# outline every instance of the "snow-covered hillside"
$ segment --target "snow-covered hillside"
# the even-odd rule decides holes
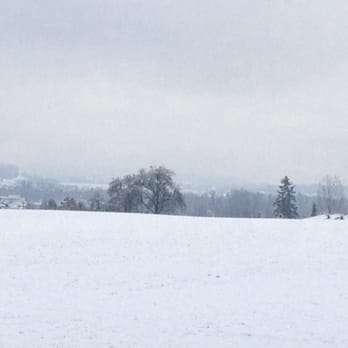
[[[20,211],[0,210],[0,348],[46,347],[72,348],[175,347],[209,348],[234,347],[253,348],[348,347],[348,221],[327,220],[318,218],[300,221],[216,219],[74,212]]]

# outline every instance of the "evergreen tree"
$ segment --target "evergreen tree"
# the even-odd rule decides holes
[[[53,199],[49,199],[47,203],[47,208],[50,209],[57,209],[57,204],[55,200]]]
[[[317,210],[315,202],[313,202],[312,211],[311,215],[312,217],[317,216]]]
[[[286,175],[281,181],[277,195],[276,199],[274,202],[274,214],[276,217],[293,219],[298,217],[296,201],[296,194],[294,186]]]

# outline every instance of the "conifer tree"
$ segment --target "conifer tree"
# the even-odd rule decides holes
[[[298,217],[296,201],[296,196],[295,187],[287,176],[286,176],[281,180],[281,184],[278,191],[277,196],[274,202],[274,214],[276,217],[283,218],[293,219]]]
[[[317,211],[316,204],[317,203],[313,202],[312,211],[311,215],[312,217],[317,216]]]

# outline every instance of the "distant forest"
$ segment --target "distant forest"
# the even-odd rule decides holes
[[[163,167],[152,167],[124,177],[115,179],[106,187],[94,187],[71,185],[64,185],[56,181],[30,177],[20,177],[17,169],[13,166],[0,166],[0,201],[9,196],[18,195],[26,200],[26,207],[30,209],[54,209],[127,212],[171,214],[192,216],[213,217],[266,218],[275,217],[275,202],[279,193],[252,192],[251,190],[239,189],[232,189],[223,193],[212,190],[208,192],[196,192],[182,190],[174,180],[175,173]],[[303,218],[321,213],[328,214],[338,213],[344,215],[347,211],[347,201],[345,197],[343,185],[337,177],[326,176],[318,185],[318,191],[316,195],[306,195],[295,191],[295,200],[298,217]]]

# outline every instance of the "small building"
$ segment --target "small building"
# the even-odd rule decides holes
[[[22,197],[18,195],[9,195],[7,196],[0,196],[0,209],[25,209],[27,205],[27,204],[26,200]]]

